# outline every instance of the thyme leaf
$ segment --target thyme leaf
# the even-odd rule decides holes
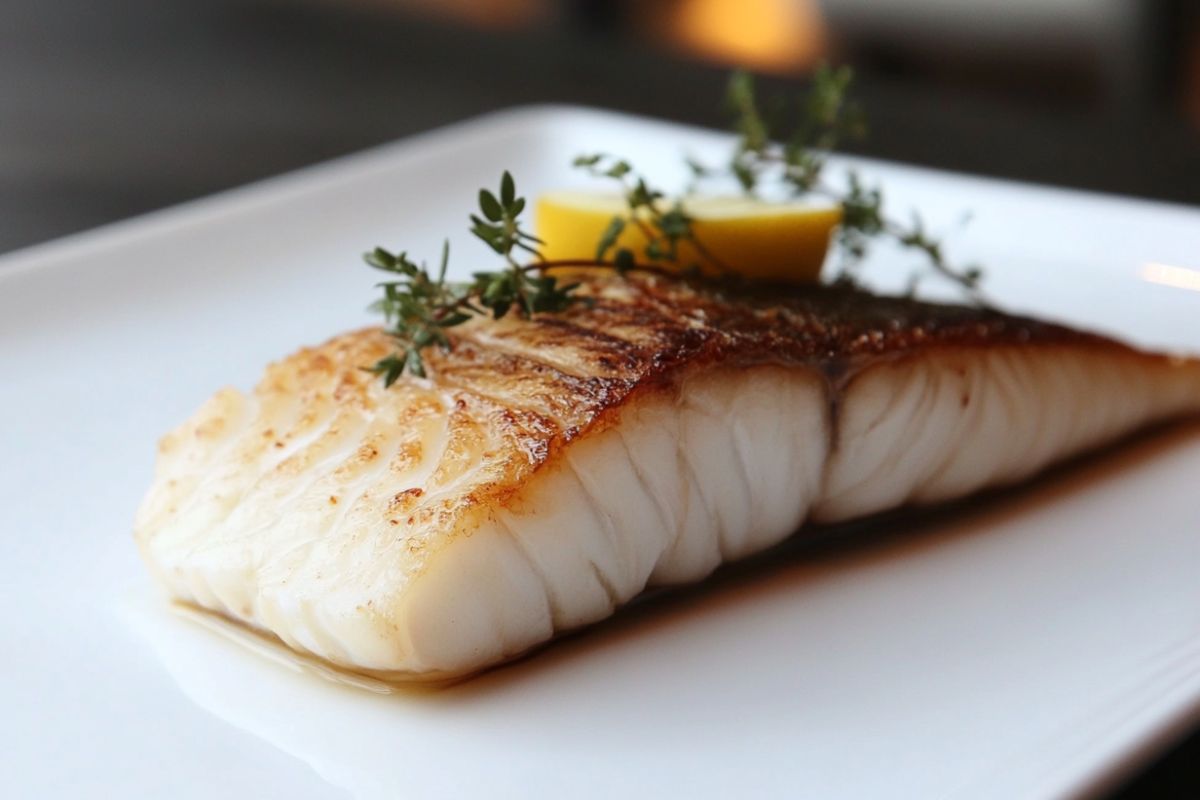
[[[847,171],[845,189],[839,189],[826,179],[828,155],[844,140],[865,138],[868,128],[862,107],[849,96],[854,77],[851,68],[822,65],[815,71],[810,89],[793,103],[797,121],[791,126],[780,126],[768,115],[758,97],[752,75],[744,71],[734,72],[727,86],[726,103],[733,115],[733,129],[738,135],[738,142],[726,168],[712,167],[690,160],[694,188],[700,181],[722,176],[732,177],[747,195],[757,196],[766,181],[774,177],[792,197],[819,196],[839,203],[844,215],[837,234],[841,263],[840,281],[853,282],[854,273],[876,240],[888,239],[923,256],[927,271],[954,284],[973,301],[982,302],[980,288],[984,271],[977,265],[958,266],[947,260],[942,243],[930,235],[916,215],[911,224],[904,224],[885,214],[882,189],[865,185],[855,170]],[[909,285],[914,289],[923,275],[914,273]]]
[[[363,255],[364,262],[387,275],[378,285],[382,294],[369,308],[383,316],[386,330],[395,343],[395,351],[365,369],[379,376],[388,387],[407,374],[421,379],[428,375],[423,352],[432,347],[448,350],[453,346],[447,331],[484,315],[499,320],[510,314],[523,318],[545,313],[561,313],[576,304],[592,302],[576,294],[579,284],[559,282],[555,267],[603,267],[622,275],[634,270],[675,276],[732,275],[732,270],[712,254],[697,235],[681,197],[670,197],[636,170],[629,160],[601,152],[576,156],[572,165],[618,185],[625,208],[613,216],[597,240],[594,259],[548,261],[540,252],[541,241],[524,227],[522,216],[527,204],[509,171],[502,172],[497,189],[480,188],[475,212],[468,214],[469,231],[504,261],[500,270],[474,272],[470,281],[449,281],[446,277],[450,254],[449,240],[445,240],[437,270],[432,272],[403,252],[377,247]],[[734,152],[725,167],[712,167],[690,158],[687,163],[695,184],[717,177],[732,177],[747,195],[757,195],[767,182],[775,179],[792,196],[818,195],[838,202],[844,214],[836,236],[843,266],[837,281],[854,282],[854,271],[877,239],[887,238],[924,256],[929,272],[952,282],[978,301],[983,272],[977,265],[959,267],[947,261],[942,244],[928,233],[919,215],[906,225],[886,215],[881,188],[867,185],[853,169],[845,174],[845,189],[838,189],[826,178],[828,156],[843,139],[864,137],[867,123],[860,107],[848,96],[854,75],[848,67],[817,69],[810,90],[790,105],[786,102],[773,107],[783,114],[764,111],[751,74],[740,70],[732,75],[725,95],[738,139]],[[636,229],[643,243],[639,254],[621,244],[622,235]],[[702,263],[681,265],[678,257],[685,242]],[[778,124],[790,109],[796,119],[790,127]],[[923,275],[915,273],[909,285],[913,292]]]
[[[386,333],[395,341],[396,350],[365,369],[381,377],[388,388],[405,374],[423,378],[428,374],[422,352],[431,347],[449,350],[452,342],[446,331],[483,315],[499,320],[511,313],[525,319],[540,313],[558,313],[586,299],[576,295],[577,283],[564,283],[551,271],[560,267],[602,266],[623,274],[634,269],[667,274],[668,268],[639,262],[628,249],[617,250],[609,262],[604,257],[615,245],[625,223],[614,220],[601,243],[595,260],[545,260],[538,249],[542,242],[525,228],[521,217],[528,203],[519,195],[511,173],[503,172],[497,192],[482,188],[477,195],[478,213],[468,214],[469,231],[505,261],[502,269],[474,272],[470,281],[449,281],[446,277],[450,254],[449,240],[445,240],[436,272],[411,259],[405,251],[395,252],[379,246],[362,256],[366,264],[387,274],[388,279],[377,284],[383,295],[368,307],[384,317]],[[667,248],[690,232],[689,222],[682,215],[670,211],[656,214],[651,226],[664,229],[661,238]],[[639,178],[635,187],[642,206],[649,207],[662,195]],[[633,169],[627,165],[611,164],[605,168],[611,178],[624,179]],[[517,253],[531,256],[533,260],[523,263]]]

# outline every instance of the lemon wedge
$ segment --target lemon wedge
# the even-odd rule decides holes
[[[841,221],[840,206],[796,202],[775,203],[740,197],[697,197],[684,200],[683,209],[693,220],[692,227],[696,239],[720,264],[749,278],[806,282],[816,281],[824,262],[832,231]],[[595,259],[597,243],[615,215],[626,215],[627,207],[619,194],[560,191],[543,194],[536,203],[535,226],[537,236],[544,241],[541,251],[548,260]],[[626,225],[615,247],[631,249],[640,261],[648,239],[637,225]],[[706,270],[712,261],[686,240],[680,244],[675,263],[682,268],[696,263]]]

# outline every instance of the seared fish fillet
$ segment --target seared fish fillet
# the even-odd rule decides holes
[[[391,678],[436,679],[465,674],[512,657],[564,631],[602,619],[649,586],[699,581],[721,564],[776,545],[808,520],[834,522],[908,504],[934,503],[1028,477],[1055,461],[1112,440],[1156,420],[1200,410],[1200,363],[1143,353],[1098,336],[978,309],[886,299],[850,290],[815,287],[746,294],[693,288],[663,279],[590,279],[585,287],[596,305],[531,320],[477,320],[455,329],[454,349],[427,353],[428,380],[405,377],[389,389],[362,369],[392,351],[392,341],[378,328],[349,333],[271,365],[252,394],[225,388],[160,443],[155,480],[137,516],[135,536],[150,570],[172,596],[279,638],[291,647],[352,670]]]

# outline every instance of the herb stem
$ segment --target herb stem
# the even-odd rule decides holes
[[[860,138],[865,134],[865,119],[855,104],[846,98],[854,75],[847,66],[835,69],[824,65],[815,72],[811,89],[800,101],[801,118],[791,131],[778,131],[758,102],[752,76],[744,71],[735,72],[729,83],[726,101],[734,113],[734,128],[739,134],[738,145],[724,170],[712,168],[690,159],[694,186],[703,179],[730,174],[748,195],[755,196],[760,182],[780,169],[780,181],[794,196],[819,195],[835,201],[842,207],[843,217],[838,234],[843,253],[842,280],[852,280],[850,268],[865,257],[869,241],[882,235],[924,255],[932,272],[959,286],[975,303],[985,302],[979,286],[983,274],[977,266],[954,267],[946,260],[941,244],[927,235],[917,218],[912,226],[904,225],[884,215],[880,189],[863,187],[854,171],[848,172],[849,188],[843,192],[833,190],[823,179],[829,156],[844,135]],[[914,289],[921,275],[914,274],[911,285]]]
[[[477,213],[469,214],[471,232],[503,259],[503,269],[474,273],[470,281],[453,282],[446,279],[449,245],[445,244],[436,277],[401,251],[398,255],[380,247],[363,256],[369,265],[392,276],[380,285],[384,294],[371,307],[382,313],[398,349],[369,368],[389,386],[403,375],[426,376],[422,352],[433,344],[447,351],[453,344],[447,330],[479,316],[503,317],[511,312],[522,318],[564,311],[575,303],[592,301],[575,293],[579,283],[561,284],[555,270],[565,268],[601,268],[623,275],[633,271],[675,279],[683,277],[716,285],[739,277],[697,237],[681,197],[671,200],[634,171],[629,161],[602,154],[577,156],[573,165],[620,184],[625,207],[612,217],[596,245],[595,258],[545,259],[538,247],[545,243],[521,227],[526,198],[517,196],[514,180],[507,171],[502,174],[498,191],[479,189]],[[761,111],[750,74],[738,71],[731,78],[728,95],[740,144],[724,169],[714,169],[688,159],[695,183],[721,174],[734,177],[747,195],[756,196],[759,184],[774,175],[793,196],[817,195],[836,202],[843,212],[837,235],[844,259],[839,281],[855,282],[851,268],[865,256],[869,241],[882,235],[924,256],[932,273],[956,284],[976,302],[984,303],[979,287],[981,272],[977,267],[956,268],[947,261],[941,243],[928,236],[918,216],[907,226],[884,215],[880,189],[863,185],[855,171],[847,171],[847,190],[839,192],[823,180],[829,156],[843,135],[859,135],[864,126],[856,106],[846,98],[853,75],[849,69],[821,67],[814,76],[812,89],[800,102],[801,117],[788,136],[776,136],[773,119]],[[640,255],[618,244],[623,232],[634,227],[644,240]],[[717,276],[706,275],[701,264],[680,264],[680,245],[687,245]],[[517,260],[516,249],[530,255],[532,262]],[[921,274],[914,273],[909,290],[914,293]]]

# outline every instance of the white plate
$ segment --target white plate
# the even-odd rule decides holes
[[[151,591],[130,540],[130,518],[149,479],[155,439],[224,383],[250,385],[266,361],[363,321],[373,279],[357,254],[378,242],[434,257],[443,232],[453,231],[455,269],[493,263],[463,226],[476,190],[509,167],[527,192],[579,182],[567,165],[576,152],[600,149],[628,154],[666,183],[681,181],[680,152],[719,158],[729,141],[713,133],[595,111],[557,108],[507,112],[0,259],[0,675],[0,753],[7,796],[338,797],[610,797],[614,796],[1037,797],[1092,791],[1194,717],[1200,706],[1200,509],[1200,433],[1193,425],[1161,433],[978,507],[909,524],[904,535],[816,553],[797,547],[694,590],[653,601],[513,666],[445,691],[381,696],[336,686],[261,658],[165,610]],[[984,260],[1001,303],[1114,332],[1144,344],[1200,350],[1200,295],[1143,281],[1147,263],[1200,268],[1200,212],[1185,208],[1005,183],[880,163],[858,162],[869,175],[883,179],[895,210],[919,205],[935,228],[952,228],[965,208],[976,221],[949,236],[952,254]],[[904,257],[883,252],[877,272],[904,276]]]

